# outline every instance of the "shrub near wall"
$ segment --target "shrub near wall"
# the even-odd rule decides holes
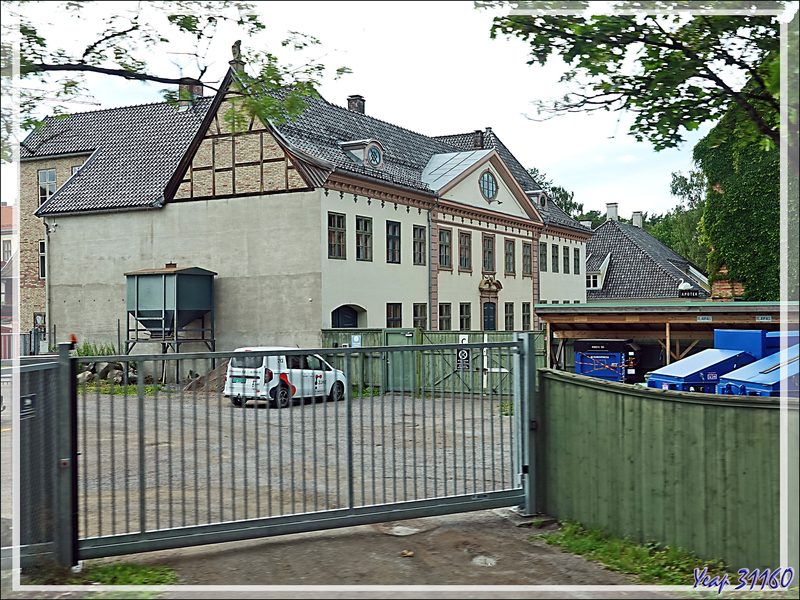
[[[570,519],[642,543],[650,540],[689,549],[702,558],[721,558],[735,569],[779,567],[779,465],[779,400],[672,392],[604,382],[587,377],[542,368],[539,373],[541,391],[538,397],[540,432],[537,441],[542,512],[560,519]],[[790,430],[797,431],[797,402],[790,412]]]

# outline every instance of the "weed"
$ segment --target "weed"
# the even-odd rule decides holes
[[[501,416],[513,416],[514,412],[514,408],[511,401],[504,400],[500,402],[499,408]]]
[[[23,583],[34,585],[74,585],[78,586],[105,585],[174,585],[178,583],[178,576],[172,568],[165,566],[152,566],[129,563],[120,563],[85,566],[80,573],[73,573],[70,569],[50,563],[44,563],[24,571]],[[136,598],[148,599],[160,597],[158,592],[147,592],[113,591],[109,592],[88,593],[84,597],[93,599]]]
[[[632,542],[629,538],[622,539],[609,535],[597,528],[588,530],[579,524],[571,521],[561,521],[559,532],[541,534],[533,537],[545,540],[549,544],[556,545],[571,553],[581,555],[592,561],[600,562],[609,569],[635,575],[644,583],[672,585],[694,585],[694,570],[706,568],[711,577],[724,575],[727,571],[723,562],[719,560],[704,561],[685,549],[649,542],[643,546]]]
[[[82,345],[76,347],[74,351],[77,356],[111,356],[120,354],[113,345],[103,344],[99,345],[85,341]]]
[[[359,389],[359,385],[353,385],[352,388],[351,397],[355,398],[364,397],[369,397],[380,396],[381,392],[379,387],[367,387]]]
[[[96,394],[122,396],[137,396],[138,392],[138,385],[131,384],[127,386],[121,385],[113,385],[108,381],[95,382],[86,384],[81,384],[80,389],[82,394]],[[157,384],[153,385],[144,385],[144,394],[147,396],[153,396],[157,391],[161,391],[166,387],[162,384]]]
[[[532,522],[532,527],[539,529],[544,525],[544,520],[540,518],[534,518]]]

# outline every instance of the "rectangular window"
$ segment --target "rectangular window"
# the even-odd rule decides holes
[[[539,246],[540,268],[540,271],[545,272],[547,271],[548,257],[548,245],[545,243],[541,243]]]
[[[559,246],[554,244],[552,246],[552,273],[559,273]]]
[[[439,229],[439,266],[443,268],[452,268],[451,257],[451,231],[446,229]]]
[[[7,262],[10,260],[12,252],[11,249],[11,240],[3,240],[2,246],[2,258],[3,262]]]
[[[372,261],[372,219],[367,217],[362,217],[356,216],[356,260],[365,261]]]
[[[439,331],[447,331],[451,330],[452,326],[451,319],[451,303],[443,303],[439,305]]]
[[[387,328],[402,328],[402,307],[401,303],[387,303]]]
[[[514,302],[505,302],[505,331],[514,331]]]
[[[48,200],[56,192],[56,175],[55,169],[38,170],[39,200],[39,205],[41,205]]]
[[[459,267],[460,269],[470,271],[472,267],[471,266],[471,234],[467,232],[459,232],[459,252],[460,258]]]
[[[413,265],[426,265],[426,228],[423,226],[413,226]]]
[[[580,274],[580,248],[574,248],[573,251],[574,258],[573,271],[574,274]]]
[[[81,166],[82,165],[71,166],[71,175],[73,175],[73,176],[80,170]]]
[[[589,289],[598,289],[598,275],[594,274],[586,274],[586,287]]]
[[[494,237],[492,236],[484,235],[483,240],[483,271],[493,272],[495,271],[494,254]]]
[[[529,243],[523,243],[523,275],[532,275],[532,245]]]
[[[569,247],[565,246],[563,249],[563,273],[569,274],[570,270],[570,264]]]
[[[505,274],[515,274],[515,240],[505,240]]]
[[[39,244],[39,278],[44,279],[46,276],[46,264],[45,241],[40,239]]]
[[[531,303],[527,302],[522,302],[522,331],[531,331]]]
[[[471,303],[460,303],[460,331],[469,331],[471,328]]]
[[[400,235],[400,222],[386,221],[386,262],[398,264],[401,262],[400,255],[401,244]]]
[[[423,303],[413,303],[413,326],[418,328],[427,329],[427,304]]]
[[[553,304],[559,304],[559,301],[558,300],[554,300],[550,303]]]
[[[328,257],[338,259],[346,259],[346,244],[345,240],[346,230],[345,214],[334,213],[328,212]]]

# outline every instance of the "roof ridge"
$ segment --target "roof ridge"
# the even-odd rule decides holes
[[[85,114],[94,114],[111,111],[160,105],[166,105],[171,104],[167,101],[159,101],[157,102],[150,102],[139,104],[132,104],[128,105],[90,110],[46,116],[44,120],[51,120],[62,119],[65,117],[76,117]],[[203,96],[196,101],[199,102],[206,99],[213,100],[214,96]]]

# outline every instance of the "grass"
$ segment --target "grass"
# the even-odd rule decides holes
[[[113,385],[108,381],[95,382],[79,385],[80,394],[97,394],[99,385],[99,394],[121,396],[137,396],[138,392],[138,385],[132,384],[127,386],[121,385]],[[164,384],[156,384],[154,385],[144,385],[144,392],[146,396],[153,396],[158,391],[164,390]]]
[[[79,346],[76,346],[75,350],[74,350],[77,356],[109,356],[121,354],[113,345],[103,344],[98,345],[94,343],[85,342]]]
[[[95,565],[84,564],[82,572],[74,573],[68,568],[50,564],[44,564],[23,571],[23,585],[68,585],[81,586],[104,585],[118,586],[141,585],[178,585],[178,575],[172,568],[165,566],[152,566],[130,563],[119,563]],[[132,598],[150,599],[159,597],[161,592],[108,591],[88,593],[81,597],[95,599]]]
[[[365,387],[360,390],[358,385],[352,385],[351,398],[380,396],[381,394],[380,388],[376,387]]]
[[[513,405],[511,401],[501,401],[500,406],[500,416],[513,416]]]
[[[687,550],[678,547],[664,546],[651,542],[645,545],[636,544],[627,538],[622,539],[611,536],[598,529],[586,529],[579,524],[571,521],[561,521],[559,532],[541,534],[531,537],[545,540],[549,544],[555,545],[571,553],[580,555],[590,560],[601,563],[608,569],[636,576],[642,583],[670,585],[694,585],[695,581],[694,570],[708,568],[708,573],[712,578],[717,576],[721,577],[727,573],[731,582],[736,581],[728,590],[738,585],[738,577],[729,573],[721,560],[704,561]]]

